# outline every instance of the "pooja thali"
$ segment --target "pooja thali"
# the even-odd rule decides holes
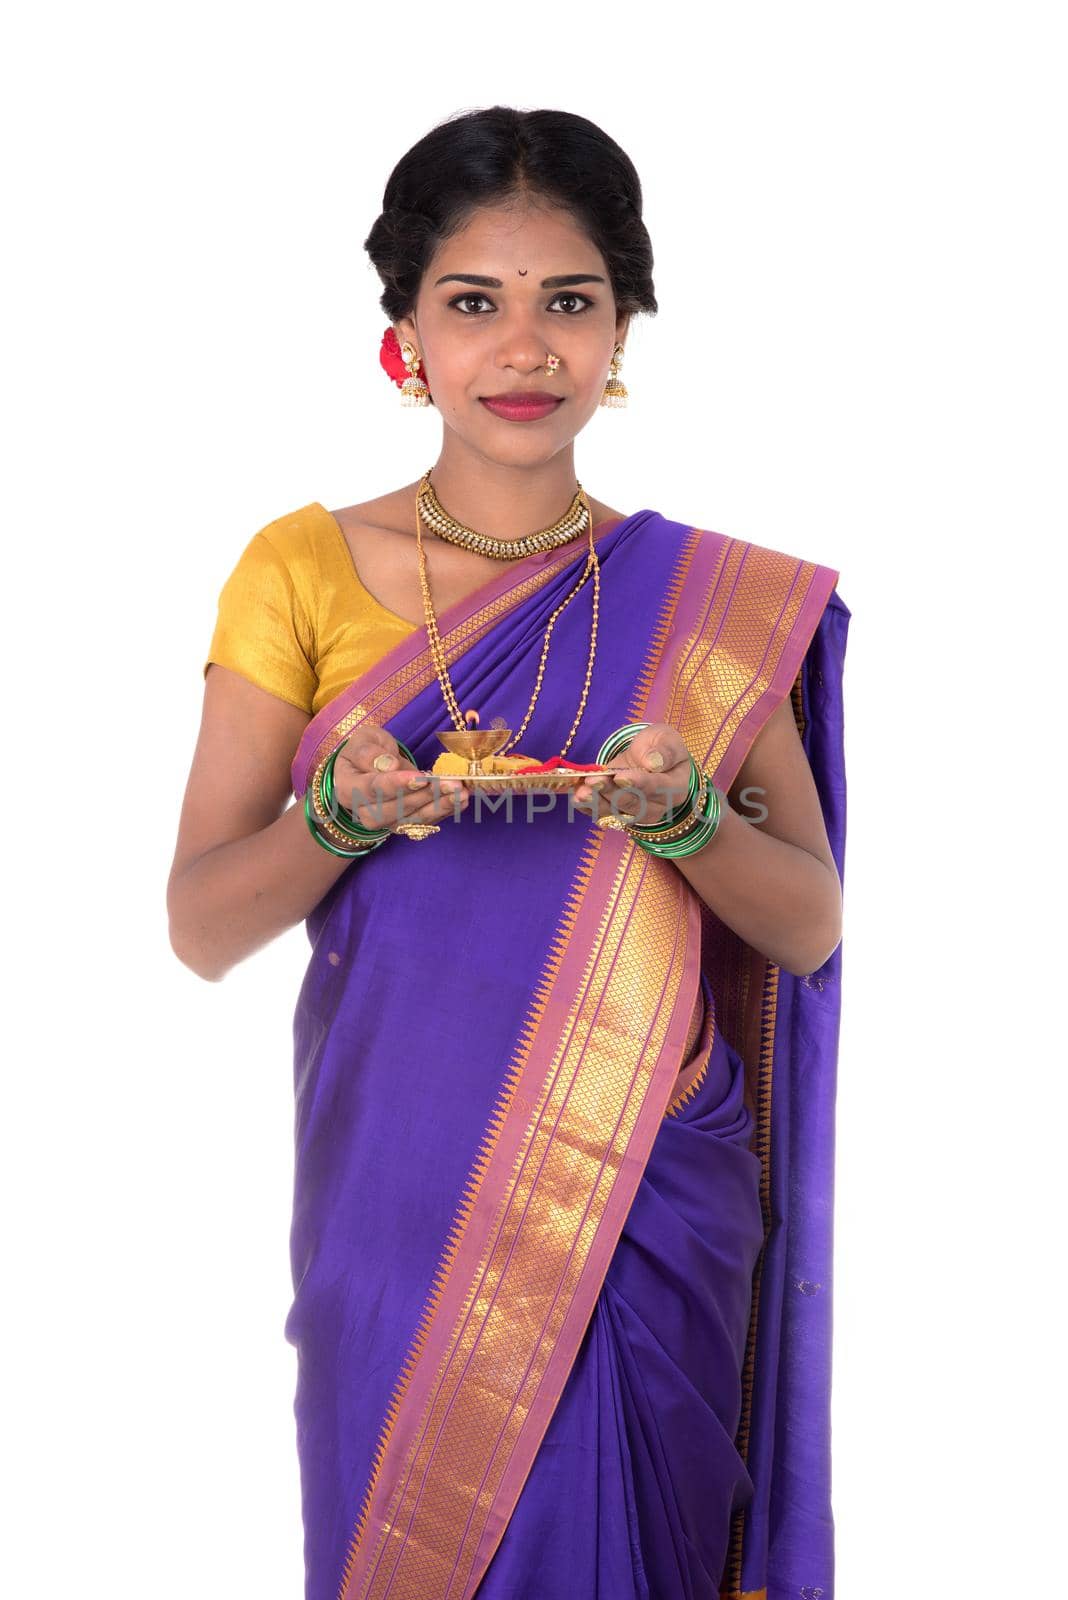
[[[490,790],[515,790],[519,792],[560,792],[578,788],[587,778],[610,772],[609,768],[597,767],[579,771],[563,768],[538,772],[468,773],[449,772],[440,775],[459,782],[465,788]]]
[[[511,789],[522,794],[558,794],[559,790],[576,789],[589,778],[597,779],[611,773],[612,768],[596,762],[571,762],[563,755],[549,755],[548,760],[516,750],[512,755],[503,755],[504,748],[513,731],[498,722],[488,729],[473,725],[464,730],[443,728],[437,733],[446,754],[438,757],[430,770],[436,777],[458,782],[466,789],[502,790]],[[468,724],[479,714],[471,709],[467,714]],[[523,772],[524,765],[535,770]]]
[[[556,792],[575,789],[588,779],[611,773],[612,769],[597,763],[575,763],[558,754],[546,760],[517,751],[508,756],[498,754],[511,736],[512,729],[500,726],[484,729],[470,725],[466,731],[440,730],[437,735],[447,752],[437,758],[430,770],[438,777],[453,780],[472,790],[534,792]],[[468,719],[478,715],[469,711]],[[523,767],[535,769],[522,772]]]

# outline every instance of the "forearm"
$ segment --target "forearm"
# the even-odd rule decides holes
[[[288,807],[274,823],[250,836],[219,845],[198,858],[169,884],[167,899],[172,947],[183,963],[208,981],[220,981],[229,969],[305,918],[352,862],[329,853],[311,837],[301,800]]]
[[[711,841],[692,856],[672,858],[700,898],[747,943],[794,975],[805,975],[818,969],[837,947],[841,937],[842,896],[838,876],[819,858],[762,830],[733,809],[724,801],[720,822]]]

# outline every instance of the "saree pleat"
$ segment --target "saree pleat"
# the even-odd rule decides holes
[[[560,805],[465,815],[427,842],[395,841],[345,871],[307,920],[312,953],[294,1015],[296,1151],[291,1249],[295,1293],[285,1329],[299,1356],[295,1406],[305,1529],[306,1600],[562,1600],[578,1595],[666,1600],[734,1593],[743,1577],[761,1597],[776,1544],[775,1403],[789,1201],[769,1158],[780,1132],[769,1115],[771,1078],[804,1021],[807,996],[775,1013],[776,976],[712,917],[675,867]],[[774,705],[800,688],[805,652],[827,619],[834,572],[641,511],[601,536],[601,627],[590,707],[568,756],[589,762],[611,728],[641,717],[672,722],[725,789]],[[519,727],[534,678],[546,619],[571,589],[583,561],[553,553],[525,559],[439,619],[457,697]],[[292,766],[298,799],[319,761],[365,720],[391,729],[428,768],[447,720],[422,629],[312,719]],[[559,614],[537,712],[521,750],[557,751],[573,719],[589,629],[589,588]],[[821,1368],[795,1424],[821,1433],[828,1375]]]

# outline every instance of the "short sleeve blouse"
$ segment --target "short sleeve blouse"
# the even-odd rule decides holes
[[[219,597],[217,618],[203,672],[214,662],[223,665],[312,716],[412,631],[415,625],[384,607],[362,586],[338,521],[317,501],[267,524],[251,538],[225,582]]]

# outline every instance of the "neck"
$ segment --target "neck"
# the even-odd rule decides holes
[[[551,525],[566,513],[577,489],[572,444],[547,461],[530,464],[509,464],[489,459],[456,440],[452,448],[444,447],[430,472],[430,480],[439,501],[447,514],[478,532],[499,539],[517,539]]]

